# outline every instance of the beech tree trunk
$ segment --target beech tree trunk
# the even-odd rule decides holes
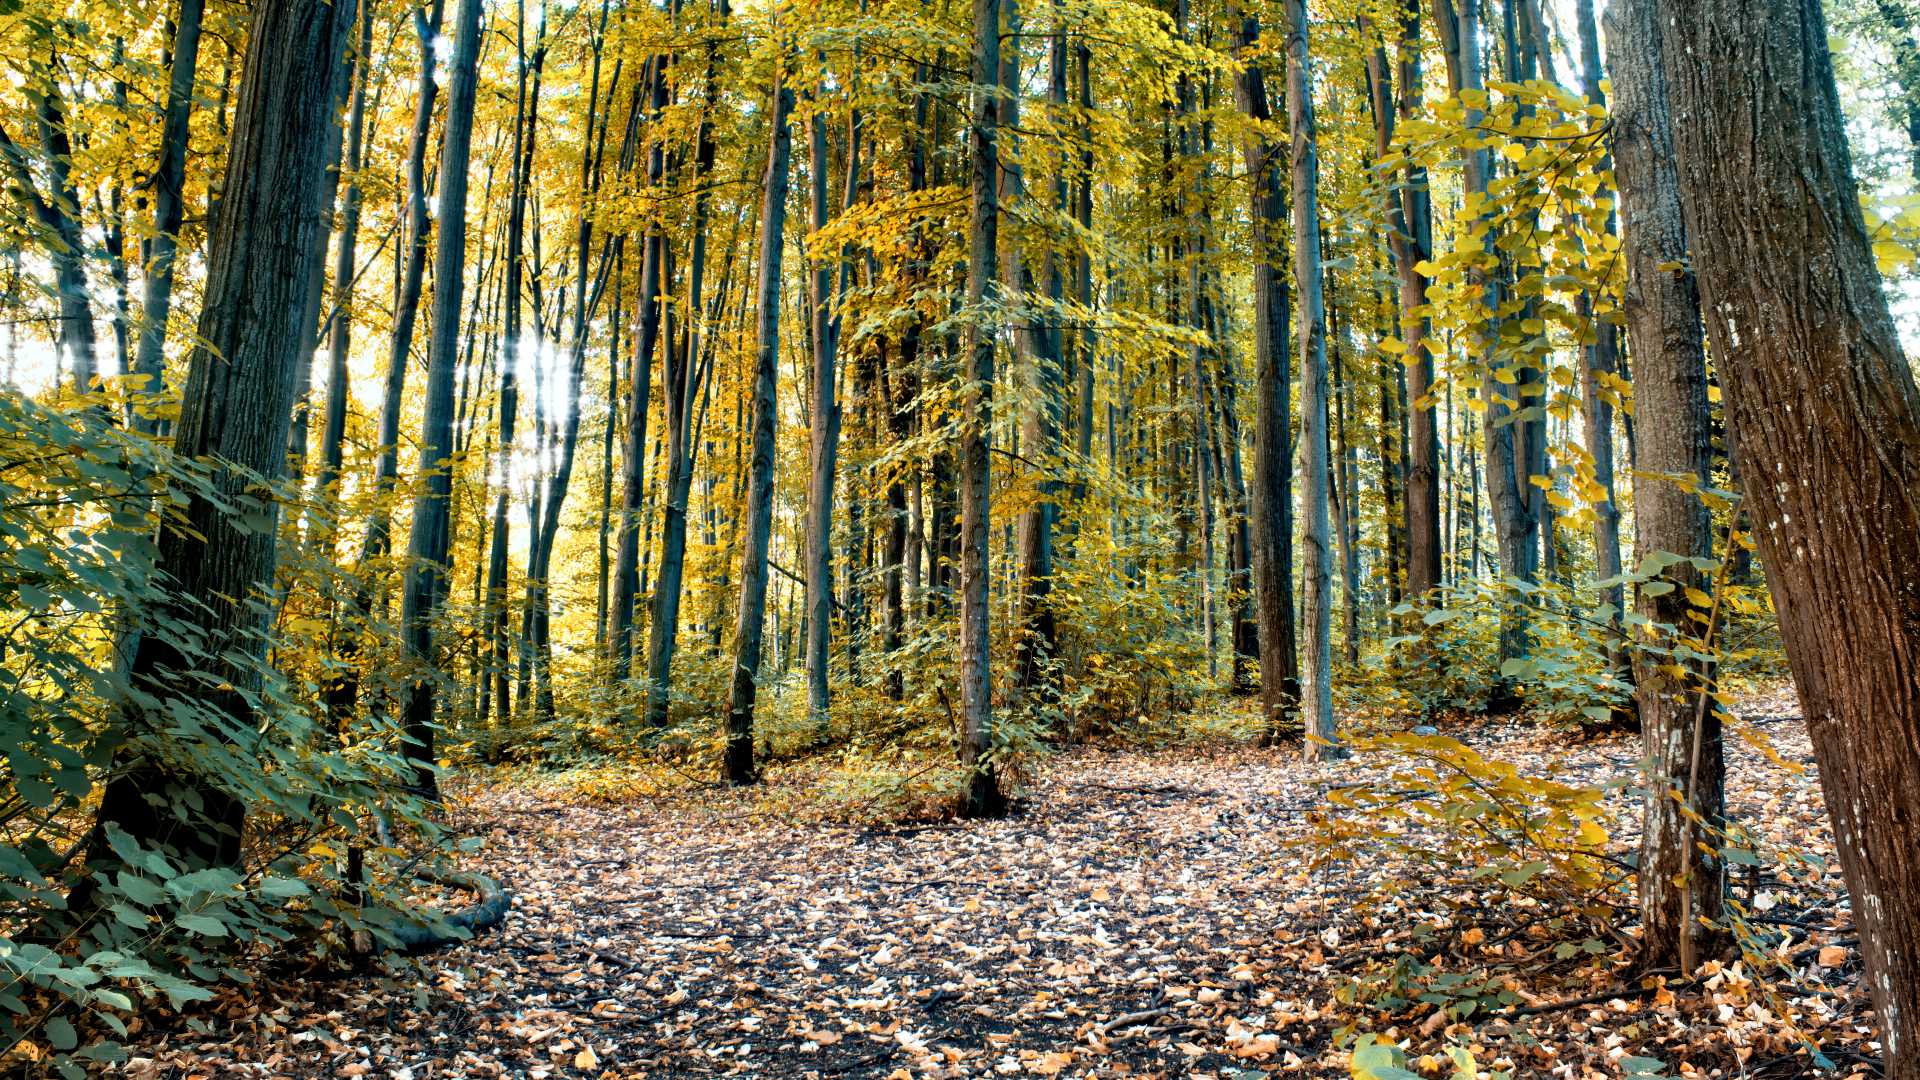
[[[401,627],[416,671],[405,702],[406,751],[415,768],[415,787],[427,794],[438,793],[434,757],[434,715],[439,667],[434,626],[444,599],[450,541],[453,396],[464,282],[467,189],[483,0],[460,0],[456,21],[439,180],[439,208],[424,420],[420,451],[425,480],[415,501],[408,550],[409,559],[402,596]]]
[[[1920,572],[1920,395],[1894,329],[1861,213],[1818,0],[1662,0],[1656,10],[1675,125],[1675,148],[1686,224],[1751,515],[1815,751],[1882,1035],[1887,1080],[1920,1077],[1920,829]]]
[[[189,128],[205,0],[183,0],[174,25],[170,74],[161,137],[161,153],[152,181],[153,214],[152,235],[148,242],[141,311],[133,374],[145,377],[140,389],[154,395],[164,390],[165,366],[164,346],[174,278],[174,261],[185,210],[184,177]],[[136,413],[135,426],[151,435],[159,430],[159,421]]]
[[[1622,0],[1609,10],[1608,38],[1614,86],[1614,146],[1628,275],[1625,308],[1635,387],[1640,480],[1635,489],[1636,558],[1642,561],[1657,552],[1702,559],[1712,556],[1711,518],[1698,491],[1661,476],[1689,477],[1698,487],[1707,485],[1711,453],[1704,343],[1698,292],[1692,270],[1685,269],[1688,238],[1682,216],[1666,81],[1660,63],[1657,0]],[[1693,679],[1669,674],[1670,658],[1638,651],[1637,700],[1649,770],[1639,876],[1643,963],[1650,967],[1676,967],[1683,957],[1703,956],[1712,936],[1699,922],[1723,915],[1724,862],[1699,855],[1695,842],[1716,843],[1697,834],[1682,805],[1706,822],[1719,822],[1723,812],[1724,771],[1718,713],[1698,708],[1700,688]],[[1668,592],[1638,588],[1635,602],[1640,615],[1677,633],[1698,636],[1686,590],[1703,586],[1703,576],[1695,564],[1678,563],[1665,571]]]

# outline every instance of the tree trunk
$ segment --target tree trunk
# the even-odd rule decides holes
[[[160,530],[156,567],[184,600],[168,616],[207,635],[193,656],[184,652],[178,632],[143,634],[131,667],[132,683],[159,702],[190,695],[219,711],[223,727],[202,734],[212,740],[246,739],[257,729],[252,703],[265,648],[258,605],[273,587],[277,530],[247,526],[231,507],[251,504],[256,477],[277,477],[282,472],[299,349],[314,328],[302,322],[305,266],[326,237],[322,191],[324,136],[343,51],[355,18],[351,0],[262,0],[253,9],[244,74],[225,176],[226,205],[209,244],[207,282],[174,447],[184,457],[222,462],[211,475],[219,498],[189,497],[182,527]],[[114,860],[107,830],[114,826],[147,845],[168,845],[187,866],[231,865],[240,854],[245,807],[233,794],[206,778],[178,774],[151,759],[140,759],[115,775],[103,794],[88,852],[93,865]],[[209,675],[232,688],[209,695],[203,685]],[[156,805],[186,808],[180,816],[155,812]]]
[[[1302,674],[1302,702],[1307,757],[1317,760],[1338,753],[1331,693],[1332,547],[1329,534],[1329,396],[1317,198],[1318,167],[1306,0],[1289,0],[1286,44],[1288,125],[1292,140],[1292,208],[1298,349],[1302,376],[1302,470],[1307,489],[1303,542],[1306,548],[1303,594],[1307,639]]]
[[[990,655],[989,554],[990,535],[989,464],[991,406],[994,376],[995,335],[988,323],[988,304],[999,299],[994,265],[998,251],[999,136],[1000,96],[993,91],[1000,77],[1000,0],[973,0],[973,119],[969,129],[971,218],[966,291],[967,329],[967,367],[961,410],[956,482],[960,506],[960,764],[967,774],[967,789],[960,812],[966,817],[1000,817],[1007,809],[992,756],[993,746]]]
[[[1920,687],[1914,677],[1920,634],[1920,398],[1889,313],[1861,215],[1820,5],[1812,0],[1665,0],[1657,9],[1672,112],[1688,121],[1676,127],[1676,157],[1688,234],[1752,516],[1814,747],[1883,1037],[1887,1080],[1920,1077],[1920,831]]]
[[[446,124],[443,132],[431,329],[420,466],[427,477],[415,502],[408,549],[409,561],[402,596],[401,624],[412,662],[419,666],[406,698],[404,717],[408,756],[414,763],[416,788],[428,794],[438,793],[434,757],[434,711],[439,667],[434,626],[444,599],[450,538],[453,393],[463,291],[466,230],[465,213],[483,0],[460,0],[450,67]]]
[[[147,250],[140,325],[133,374],[144,378],[139,390],[157,395],[165,389],[165,337],[171,306],[175,256],[185,209],[184,190],[185,160],[189,139],[189,126],[205,0],[183,0],[175,21],[167,98],[162,126],[160,158],[152,179],[153,223]],[[150,434],[158,433],[160,421],[136,412],[135,427]]]
[[[1249,505],[1252,522],[1252,559],[1263,701],[1268,737],[1293,715],[1301,699],[1291,574],[1293,518],[1290,439],[1289,308],[1285,278],[1277,265],[1286,210],[1278,144],[1261,132],[1244,149],[1247,172],[1253,178],[1251,200],[1256,371],[1255,386],[1254,483]],[[1262,67],[1256,61],[1244,65],[1235,84],[1240,111],[1264,126],[1273,119]],[[1253,48],[1261,35],[1257,18],[1242,16],[1235,46],[1238,53]]]
[[[663,538],[659,580],[653,592],[648,643],[648,699],[646,721],[649,726],[665,726],[669,717],[672,662],[676,647],[683,585],[688,503],[691,492],[694,450],[690,427],[692,385],[705,338],[701,325],[710,202],[709,186],[714,170],[713,113],[717,106],[717,46],[709,45],[704,78],[704,99],[695,137],[694,200],[684,349],[669,352],[665,383],[667,441],[667,491],[663,506]],[[585,270],[584,243],[588,221],[583,215],[581,271]],[[724,22],[728,7],[722,0],[717,17]]]
[[[756,779],[752,727],[765,624],[773,493],[782,253],[784,248],[786,208],[791,157],[790,115],[794,96],[783,63],[776,71],[768,164],[764,183],[756,306],[756,332],[752,427],[740,593],[737,613],[723,771],[731,785],[747,785]]]
[[[1628,275],[1625,307],[1639,418],[1640,481],[1635,490],[1636,558],[1643,563],[1658,551],[1701,560],[1712,556],[1711,519],[1697,488],[1707,486],[1711,452],[1703,331],[1696,280],[1685,264],[1688,238],[1683,220],[1655,0],[1625,0],[1609,12],[1608,40],[1614,76],[1614,152],[1620,192]],[[1694,836],[1684,805],[1702,820],[1717,824],[1723,815],[1723,769],[1718,713],[1696,709],[1701,687],[1669,671],[1671,659],[1641,650],[1637,655],[1637,699],[1649,772],[1639,877],[1643,964],[1669,968],[1701,954],[1713,935],[1698,920],[1717,920],[1723,912],[1724,863],[1697,853],[1696,841],[1717,845],[1716,838]],[[1689,562],[1667,568],[1665,591],[1637,589],[1636,605],[1640,615],[1680,636],[1698,636],[1686,590],[1703,586],[1701,572]]]

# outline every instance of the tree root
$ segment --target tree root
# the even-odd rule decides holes
[[[410,956],[421,955],[464,942],[503,922],[510,903],[510,895],[498,881],[483,874],[460,871],[444,871],[425,867],[414,870],[415,879],[462,889],[474,893],[477,898],[475,903],[434,920],[437,925],[399,925],[387,930],[398,942],[401,951]]]

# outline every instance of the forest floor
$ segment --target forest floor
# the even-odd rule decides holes
[[[1342,1029],[1379,1031],[1410,1040],[1413,1063],[1453,1042],[1517,1077],[1659,1075],[1631,1058],[1658,1058],[1676,1076],[1868,1075],[1867,1017],[1836,870],[1813,882],[1748,882],[1735,895],[1772,915],[1795,975],[1769,998],[1741,965],[1675,990],[1637,982],[1616,948],[1532,987],[1505,977],[1522,1001],[1460,1024],[1422,1004],[1390,1017],[1341,1000],[1341,980],[1415,948],[1407,929],[1424,919],[1466,969],[1499,972],[1504,958],[1554,955],[1496,907],[1445,911],[1442,882],[1419,883],[1385,908],[1355,903],[1378,870],[1354,863],[1310,871],[1301,848],[1329,785],[1350,781],[1361,763],[1306,766],[1296,750],[1223,746],[1145,753],[1080,749],[1046,761],[1016,817],[1000,822],[869,828],[804,822],[768,796],[703,788],[587,798],[561,787],[463,784],[455,800],[455,824],[488,840],[481,859],[516,895],[504,928],[424,960],[426,979],[279,979],[200,1014],[208,1030],[136,1033],[129,1073],[147,1077],[676,1077],[909,1078],[1009,1076],[1181,1077],[1244,1080],[1270,1075],[1347,1076]],[[1734,813],[1823,853],[1829,846],[1813,770],[1795,775],[1733,739],[1729,772]],[[1446,729],[1478,747],[1584,782],[1632,775],[1638,744],[1625,736],[1578,743],[1531,726],[1479,722]],[[1772,696],[1743,710],[1788,763],[1812,759],[1789,697]],[[1841,1071],[1819,1073],[1778,1020],[1784,1010],[1820,1042]]]

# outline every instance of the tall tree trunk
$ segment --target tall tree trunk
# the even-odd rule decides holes
[[[639,297],[636,304],[635,351],[631,369],[620,521],[616,551],[609,631],[614,678],[625,680],[632,672],[634,610],[640,589],[640,531],[643,526],[648,414],[650,403],[652,366],[662,320],[662,282],[667,240],[658,221],[649,221],[644,236]],[[647,186],[657,191],[664,179],[667,147],[656,122],[664,114],[669,98],[667,71],[670,55],[658,52],[648,60],[648,76],[640,81],[640,92],[645,98],[652,143],[647,166]],[[641,102],[636,99],[630,125],[638,124]]]
[[[1920,690],[1914,675],[1920,637],[1920,398],[1887,305],[1861,216],[1821,8],[1815,0],[1662,0],[1657,9],[1672,112],[1688,121],[1676,127],[1676,158],[1688,235],[1755,530],[1781,615],[1781,629],[1810,731],[1882,1033],[1887,1080],[1920,1077],[1920,831]]]
[[[167,97],[162,125],[160,157],[151,182],[153,205],[152,235],[148,242],[143,283],[141,317],[133,374],[144,379],[139,388],[147,394],[160,394],[165,388],[165,340],[174,280],[174,261],[185,211],[184,180],[189,128],[205,0],[182,0],[174,25]],[[158,433],[159,421],[136,410],[135,427],[150,434]]]
[[[794,97],[783,62],[776,71],[770,126],[770,147],[764,183],[757,290],[752,429],[740,591],[733,647],[734,654],[723,768],[730,784],[745,785],[756,780],[752,726],[764,635],[772,517],[782,259],[791,156],[790,115]]]
[[[343,464],[346,414],[349,396],[349,363],[356,253],[363,195],[358,177],[363,166],[368,92],[372,69],[372,11],[363,7],[354,71],[354,82],[348,123],[345,168],[352,174],[342,204],[341,227],[333,273],[335,298],[333,314],[328,321],[329,374],[321,444],[320,467],[316,476],[316,490],[322,498],[331,497]],[[326,534],[333,535],[329,524]]]
[[[969,129],[971,221],[966,292],[967,316],[967,365],[961,417],[956,481],[960,506],[960,762],[967,775],[967,789],[960,812],[967,817],[1000,817],[1007,809],[994,762],[990,642],[989,567],[990,522],[989,477],[990,427],[996,339],[988,323],[988,304],[1000,297],[995,271],[998,242],[1000,160],[998,152],[1000,98],[994,89],[1000,79],[1000,0],[973,0],[973,118]]]
[[[222,726],[202,737],[223,741],[247,739],[257,730],[253,702],[264,648],[258,604],[273,587],[277,530],[246,526],[230,507],[252,501],[257,476],[276,477],[282,472],[299,349],[314,329],[303,322],[304,268],[326,236],[322,190],[324,135],[343,50],[355,19],[352,0],[263,0],[255,5],[225,183],[226,205],[209,244],[207,284],[175,439],[178,454],[222,462],[212,473],[215,497],[189,496],[180,527],[160,530],[156,566],[183,598],[168,617],[207,635],[195,655],[184,653],[179,632],[143,634],[130,668],[133,684],[159,703],[188,694],[219,710]],[[115,827],[147,845],[167,845],[186,866],[231,865],[240,855],[245,807],[229,790],[204,777],[184,775],[144,757],[115,774],[103,794],[87,855],[95,866],[115,860],[107,835]],[[230,688],[209,694],[204,685],[209,674]],[[91,885],[82,885],[80,904],[90,903]],[[184,808],[178,814],[156,813],[156,806]]]
[[[839,327],[834,265],[826,260],[824,251],[814,250],[811,241],[830,222],[829,181],[830,164],[825,112],[818,113],[809,120],[812,233],[809,237],[811,330],[812,354],[809,454],[805,544],[805,659],[810,721],[820,733],[826,730],[829,699],[829,670],[833,599],[832,516],[842,416],[836,385]],[[859,169],[859,114],[855,109],[850,122],[844,203],[850,204],[857,189]],[[843,252],[838,271],[843,288],[848,266]]]
[[[669,352],[664,388],[667,430],[667,490],[663,508],[660,578],[653,591],[648,644],[648,699],[646,721],[650,726],[665,726],[669,715],[671,669],[677,641],[683,585],[688,503],[690,497],[695,449],[690,430],[693,384],[705,337],[701,326],[710,201],[709,185],[714,171],[716,148],[713,136],[714,111],[717,107],[717,45],[709,44],[705,70],[702,111],[695,136],[694,197],[684,349]],[[722,26],[729,13],[724,0],[716,11]]]
[[[1615,166],[1619,180],[1628,276],[1625,307],[1639,414],[1640,481],[1635,490],[1636,558],[1643,563],[1657,552],[1704,560],[1712,555],[1711,519],[1697,489],[1707,486],[1711,452],[1703,330],[1695,275],[1685,267],[1688,238],[1682,215],[1656,0],[1625,0],[1609,12],[1608,40],[1613,69]],[[1639,877],[1643,963],[1668,968],[1700,954],[1712,935],[1698,920],[1716,920],[1723,914],[1724,863],[1700,855],[1695,842],[1716,843],[1714,837],[1690,837],[1690,815],[1714,824],[1723,818],[1723,770],[1718,712],[1696,708],[1701,690],[1692,679],[1669,672],[1671,660],[1642,650],[1638,655],[1637,698],[1649,771]],[[1664,571],[1666,593],[1639,588],[1636,607],[1644,618],[1689,636],[1697,633],[1686,591],[1704,584],[1698,568],[1683,561]]]
[[[1583,437],[1592,462],[1594,479],[1604,496],[1594,508],[1593,537],[1596,559],[1595,574],[1602,581],[1621,576],[1620,510],[1616,494],[1613,436],[1613,410],[1602,380],[1620,374],[1619,328],[1611,321],[1593,319],[1593,298],[1583,291],[1576,299],[1576,314],[1593,322],[1594,343],[1582,350]],[[1592,0],[1575,0],[1585,97],[1591,102],[1604,105],[1603,76]],[[1608,646],[1610,667],[1623,683],[1631,683],[1634,676],[1624,639],[1624,588],[1616,584],[1601,591],[1613,637]],[[1609,215],[1609,232],[1613,231],[1613,215]],[[1601,169],[1611,164],[1603,158]],[[1670,165],[1662,167],[1671,175]]]
[[[1047,662],[1058,650],[1058,629],[1051,596],[1055,557],[1054,535],[1059,514],[1058,497],[1059,435],[1065,407],[1064,333],[1058,326],[1065,285],[1059,257],[1050,244],[1044,262],[1044,283],[1049,304],[1044,324],[1030,331],[1034,346],[1028,361],[1028,403],[1022,418],[1021,438],[1023,453],[1044,468],[1040,501],[1020,517],[1018,525],[1021,613],[1014,674],[1018,685],[1029,693],[1044,689]],[[1049,99],[1058,124],[1065,110],[1068,84],[1068,56],[1064,21],[1057,24],[1050,43]],[[1063,217],[1071,213],[1063,143],[1056,142],[1061,154],[1055,170],[1055,208]]]
[[[1286,210],[1278,144],[1263,132],[1254,136],[1244,150],[1247,171],[1252,179],[1251,201],[1256,371],[1255,388],[1254,482],[1251,500],[1253,566],[1265,725],[1269,737],[1298,708],[1300,688],[1291,573],[1293,516],[1290,433],[1289,314],[1285,277],[1277,265]],[[1262,68],[1258,62],[1247,62],[1237,78],[1236,89],[1240,111],[1264,126],[1273,120]],[[1237,53],[1253,48],[1261,35],[1258,19],[1242,15],[1235,45]]]
[[[1292,138],[1291,177],[1297,333],[1302,379],[1302,472],[1307,488],[1303,541],[1305,548],[1303,599],[1307,638],[1302,673],[1302,704],[1307,756],[1314,760],[1338,753],[1331,692],[1331,646],[1332,550],[1329,533],[1329,396],[1317,198],[1318,166],[1308,38],[1308,16],[1305,0],[1289,0],[1286,44],[1288,125]]]
[[[416,788],[427,793],[438,793],[434,757],[434,717],[439,666],[434,627],[444,599],[450,538],[453,394],[464,283],[467,190],[483,0],[459,0],[449,75],[448,98],[439,177],[438,220],[425,409],[421,442],[421,466],[426,479],[415,502],[408,549],[409,559],[402,596],[401,624],[412,662],[418,666],[404,704],[407,756],[414,762]]]

